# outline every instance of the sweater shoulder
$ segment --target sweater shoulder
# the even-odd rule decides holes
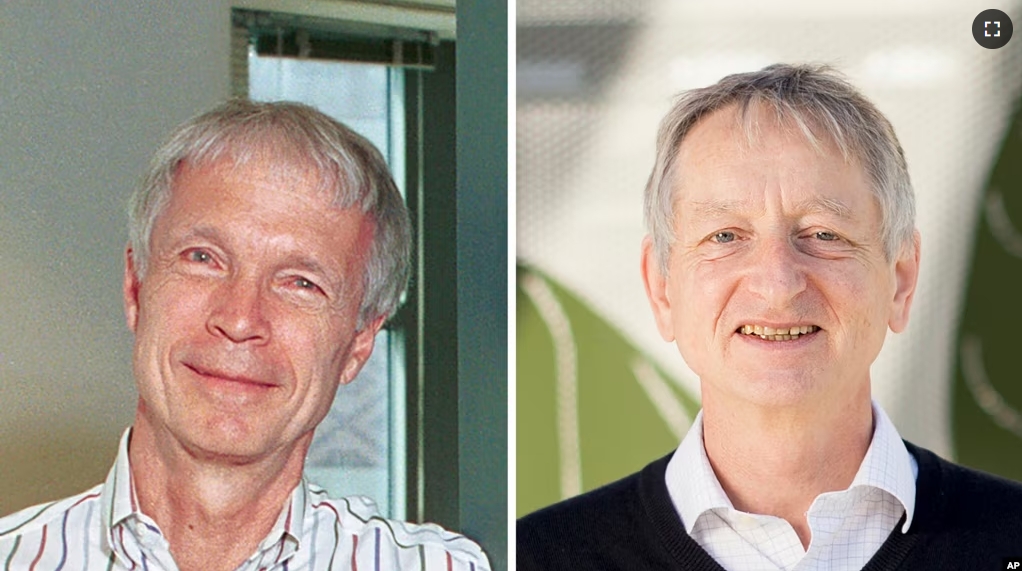
[[[541,540],[545,537],[550,537],[550,532],[555,532],[560,542],[568,540],[584,541],[595,532],[606,531],[600,528],[616,528],[621,522],[622,517],[627,517],[640,502],[639,493],[639,479],[641,473],[637,472],[621,479],[593,490],[556,503],[531,513],[518,520],[517,525],[519,547],[524,541]]]
[[[908,444],[909,451],[916,457],[920,469],[917,488],[917,522],[924,527],[934,526],[959,534],[975,534],[991,538],[1003,535],[1022,536],[1022,483],[950,462],[925,449]]]
[[[646,568],[635,565],[634,554],[656,550],[656,538],[648,532],[649,524],[644,510],[642,494],[643,479],[658,471],[662,475],[667,458],[653,462],[643,470],[601,487],[538,510],[519,519],[516,526],[517,570],[551,569],[589,569]],[[631,561],[632,565],[621,563]]]

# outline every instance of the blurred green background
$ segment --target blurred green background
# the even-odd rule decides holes
[[[518,517],[583,490],[593,489],[635,471],[674,449],[698,410],[698,403],[614,328],[571,293],[542,273],[519,265],[517,272],[517,513]],[[575,384],[574,399],[558,393],[558,352],[577,359],[577,374],[570,380]],[[561,418],[572,415],[571,408],[577,409],[577,424],[559,427]],[[561,452],[577,437],[578,453]],[[579,473],[562,486],[566,471]]]

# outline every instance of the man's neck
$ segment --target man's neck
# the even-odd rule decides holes
[[[171,552],[181,571],[201,570],[234,569],[255,552],[259,544],[270,531],[301,477],[304,458],[311,436],[290,453],[250,463],[226,465],[207,458],[199,458],[158,431],[139,414],[132,429],[129,457],[139,508],[157,523],[169,543]]]
[[[703,441],[709,461],[719,481],[735,508],[745,512],[781,517],[791,523],[806,549],[811,538],[806,514],[815,497],[826,492],[844,490],[850,485],[864,458],[872,439],[873,421],[868,386],[852,398],[831,400],[806,406],[765,408],[747,403],[720,402],[710,393],[703,393]]]

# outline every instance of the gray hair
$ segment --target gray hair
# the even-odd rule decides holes
[[[674,231],[674,194],[671,185],[681,143],[699,120],[724,107],[736,106],[744,129],[751,142],[753,126],[744,120],[751,106],[762,105],[773,110],[779,120],[794,125],[814,148],[820,149],[820,138],[813,129],[819,130],[840,149],[846,160],[853,155],[864,168],[881,211],[881,235],[887,259],[894,259],[903,245],[911,243],[915,220],[914,196],[903,151],[890,123],[870,101],[831,68],[825,66],[774,64],[759,71],[726,76],[714,85],[685,92],[677,101],[661,123],[657,140],[656,161],[645,189],[644,215],[661,271],[666,273],[670,250],[676,238]]]
[[[184,163],[208,165],[226,156],[239,165],[268,150],[284,169],[312,168],[319,176],[321,189],[332,193],[334,205],[339,208],[357,207],[374,222],[374,233],[363,276],[363,297],[359,312],[359,328],[379,317],[389,317],[397,308],[408,281],[411,235],[409,215],[382,155],[370,142],[344,125],[307,105],[289,102],[258,102],[238,99],[229,101],[180,125],[154,156],[147,174],[132,196],[129,211],[129,238],[133,253],[133,262],[140,279],[145,276],[150,252],[150,238],[157,218],[168,203],[178,167]]]

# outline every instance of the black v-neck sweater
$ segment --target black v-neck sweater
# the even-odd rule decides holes
[[[722,567],[687,534],[669,496],[664,478],[670,455],[647,465],[642,471],[598,489],[532,513],[517,521],[517,570],[622,570],[635,571],[661,569],[724,571]],[[914,517],[908,533],[901,533],[900,522],[863,570],[1000,570],[1005,557],[1022,557],[1022,484],[955,465],[924,449],[905,443],[919,464]]]

